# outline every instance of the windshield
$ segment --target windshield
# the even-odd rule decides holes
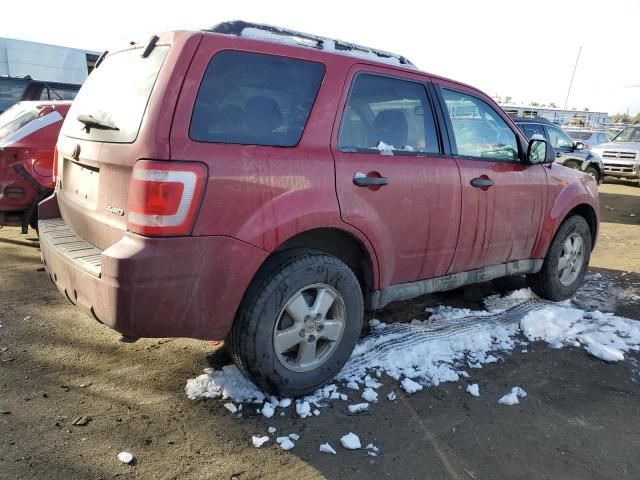
[[[16,103],[23,99],[23,95],[28,85],[29,81],[25,79],[7,78],[0,78],[0,112],[4,111]]]
[[[611,142],[640,142],[640,126],[636,127],[630,127],[626,128],[615,137]]]
[[[17,104],[0,114],[0,141],[17,131],[38,117],[39,113],[37,109],[31,105],[27,106],[23,104]]]
[[[577,132],[571,131],[569,132],[568,132],[571,137],[576,140],[587,140],[591,137],[592,133],[593,132]]]
[[[142,49],[133,49],[108,55],[98,68],[91,73],[74,100],[65,121],[62,132],[65,135],[76,138],[96,141],[120,143],[131,143],[136,139],[149,98],[169,46],[158,46],[145,58],[141,57]],[[101,123],[113,125],[115,129],[103,129],[90,126],[78,121],[78,116],[91,117]]]

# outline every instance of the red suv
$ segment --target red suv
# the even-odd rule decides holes
[[[226,340],[236,364],[259,386],[271,392],[298,395],[311,391],[333,377],[348,359],[361,331],[364,308],[376,310],[391,302],[513,274],[526,274],[535,293],[547,299],[564,300],[574,293],[584,277],[598,229],[598,201],[595,181],[587,175],[552,163],[556,155],[543,138],[529,141],[511,120],[487,95],[469,86],[419,71],[403,57],[335,40],[254,24],[230,21],[207,31],[164,33],[146,43],[108,54],[82,87],[64,123],[58,144],[56,193],[39,205],[42,255],[50,277],[69,300],[126,337],[185,337]]]

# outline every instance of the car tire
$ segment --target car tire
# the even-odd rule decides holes
[[[594,167],[590,166],[586,168],[584,172],[590,176],[595,180],[597,184],[601,184],[601,176],[598,170]]]
[[[546,254],[542,268],[539,273],[527,275],[527,281],[531,289],[540,297],[554,301],[563,301],[573,296],[579,287],[587,271],[590,257],[592,244],[591,231],[584,217],[577,215],[573,215],[565,220],[559,228]],[[579,242],[581,246],[580,253],[577,253]]]
[[[351,354],[362,329],[363,315],[363,296],[359,282],[352,270],[338,258],[319,251],[296,250],[294,254],[285,252],[271,258],[259,272],[246,293],[226,342],[232,358],[241,371],[259,387],[269,393],[296,397],[313,392],[330,380],[341,370]],[[310,357],[312,349],[316,358]]]

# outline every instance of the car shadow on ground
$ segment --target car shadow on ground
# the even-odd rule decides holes
[[[3,243],[21,246],[31,247],[35,248],[39,248],[39,243],[38,239],[29,238],[24,240],[18,240],[2,237],[0,237],[0,242]]]

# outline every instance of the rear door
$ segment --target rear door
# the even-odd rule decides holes
[[[462,210],[460,234],[455,256],[449,272],[454,273],[530,258],[541,228],[546,205],[547,178],[544,166],[523,164],[525,143],[519,141],[516,130],[507,120],[506,114],[500,112],[477,92],[464,86],[442,82],[438,89],[445,113],[451,146],[460,170],[462,189]]]
[[[398,76],[398,71],[356,64],[349,72],[333,134],[332,147],[336,168],[336,186],[342,219],[363,232],[373,244],[380,263],[381,286],[445,275],[452,260],[458,235],[460,216],[460,181],[458,168],[454,160],[445,156],[438,134],[426,78],[418,74]]]

